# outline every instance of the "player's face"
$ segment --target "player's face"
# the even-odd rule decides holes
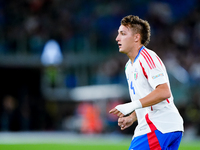
[[[119,51],[119,52],[127,54],[129,52],[133,49],[134,45],[134,34],[132,30],[130,28],[123,25],[122,24],[119,28],[117,37],[116,38],[117,43],[118,41]]]

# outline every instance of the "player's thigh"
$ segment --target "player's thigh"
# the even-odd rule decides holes
[[[159,140],[160,145],[162,149],[163,150],[178,150],[182,137],[182,133],[181,131],[175,132],[166,133],[164,134],[157,130],[155,132],[157,137]]]
[[[142,135],[134,138],[131,143],[129,149],[130,150],[150,150],[148,141],[147,134],[143,135]]]
[[[180,144],[180,143],[182,136],[182,132],[176,132],[166,133],[164,134],[157,130],[156,130],[147,134],[136,137],[133,139],[130,145],[129,150],[162,150],[177,150]]]
[[[167,150],[178,150],[178,148],[179,148],[182,137],[182,132],[178,131],[180,132],[174,132],[173,135],[172,140],[170,145],[169,145]]]

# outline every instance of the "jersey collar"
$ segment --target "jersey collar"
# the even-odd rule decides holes
[[[136,57],[135,58],[133,63],[137,60],[139,56],[141,51],[146,47],[142,46],[139,51]]]

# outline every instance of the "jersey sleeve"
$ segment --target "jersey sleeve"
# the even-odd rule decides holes
[[[153,51],[149,52],[146,50],[145,50],[141,52],[143,65],[144,67],[144,69],[148,78],[148,81],[152,88],[154,89],[159,85],[165,83],[167,83],[168,82],[165,67],[161,60]]]

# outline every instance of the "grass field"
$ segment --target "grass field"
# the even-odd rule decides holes
[[[131,140],[131,137],[126,137],[119,135],[100,135],[90,136],[69,134],[63,133],[0,133],[0,150],[128,150],[129,145]],[[181,143],[179,150],[200,150],[200,140],[187,141],[183,140]]]
[[[96,145],[89,144],[91,145],[81,144],[2,144],[1,146],[0,144],[0,149],[3,150],[128,150],[128,145],[118,144],[112,144],[100,145],[94,144]],[[194,143],[190,142],[192,143],[184,143],[180,146],[179,150],[200,150],[200,143]]]

